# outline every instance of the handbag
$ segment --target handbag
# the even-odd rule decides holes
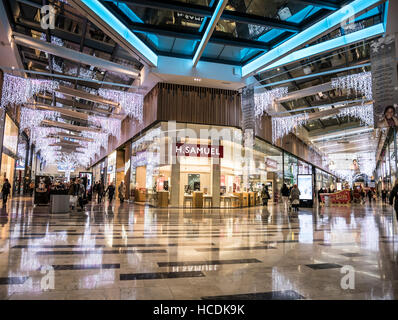
[[[300,203],[298,199],[294,199],[296,200],[293,200],[292,204],[295,205],[299,205],[299,203]]]

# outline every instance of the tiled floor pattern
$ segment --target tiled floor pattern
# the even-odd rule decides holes
[[[220,299],[398,299],[398,229],[391,207],[382,205],[302,209],[298,215],[290,216],[279,206],[259,207],[227,210],[219,209],[157,209],[126,203],[122,205],[93,204],[86,207],[86,214],[56,215],[48,214],[47,207],[33,207],[31,197],[10,199],[7,207],[0,209],[0,299]],[[342,281],[348,266],[355,271],[355,289],[342,289]]]

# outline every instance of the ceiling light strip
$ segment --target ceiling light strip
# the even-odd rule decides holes
[[[353,16],[363,13],[364,11],[384,2],[379,0],[356,0],[336,11],[327,17],[314,24],[283,43],[243,66],[242,69],[242,76],[245,77],[251,75],[280,58],[285,56],[297,48],[326,34],[339,24],[347,20]],[[382,28],[384,31],[384,26],[382,23]],[[350,36],[350,34],[344,37]]]
[[[225,7],[228,2],[228,0],[219,0],[219,1],[211,18],[204,34],[196,50],[193,60],[193,67],[196,67],[205,48],[216,26],[217,22],[218,22]]]
[[[157,67],[158,61],[158,56],[140,39],[131,31],[116,17],[102,4],[97,0],[82,0],[78,1],[76,0],[71,2],[75,3],[80,2],[84,4],[92,11],[101,19],[112,29],[115,31],[125,40],[132,46],[137,55],[141,56],[154,67]]]

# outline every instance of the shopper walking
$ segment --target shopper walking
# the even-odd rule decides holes
[[[35,184],[33,180],[32,180],[29,185],[30,196],[32,197],[33,195],[34,190],[35,186]]]
[[[369,204],[372,204],[373,192],[371,189],[369,189],[367,195],[369,200]]]
[[[282,200],[283,202],[285,211],[289,210],[288,209],[288,204],[290,193],[290,191],[286,184],[284,183],[281,189]]]
[[[108,193],[109,204],[111,204],[115,193],[115,187],[112,182],[107,188],[106,192],[104,193]]]
[[[81,209],[82,212],[83,210],[86,199],[86,195],[85,188],[83,184],[79,178],[77,181],[77,193],[79,205]]]
[[[269,195],[268,187],[263,184],[262,183],[261,199],[262,197],[263,206],[267,206],[268,205],[268,201],[270,198],[270,193]]]
[[[121,180],[121,184],[119,186],[118,190],[120,202],[123,203],[124,201],[126,191],[126,187],[123,180],[122,182]]]
[[[102,199],[104,195],[104,190],[105,188],[103,183],[101,182],[103,181],[99,181],[98,183],[97,190],[97,201],[99,205],[102,201]]]
[[[317,196],[318,198],[318,204],[320,207],[322,202],[321,193],[324,193],[324,191],[322,187],[319,189]]]
[[[394,207],[396,215],[397,221],[398,219],[398,180],[397,180],[395,185],[393,189],[392,189],[390,193],[389,200],[390,205],[393,205],[394,202]],[[395,198],[395,202],[394,200]]]
[[[300,192],[297,186],[297,184],[295,184],[292,189],[290,193],[290,198],[292,203],[292,207],[293,207],[295,212],[298,212],[299,204],[300,204],[299,197],[301,193]]]
[[[387,190],[383,189],[381,193],[382,201],[383,204],[387,202]]]
[[[3,205],[6,205],[6,203],[8,199],[8,197],[11,191],[11,186],[7,178],[6,178],[2,187],[1,193],[2,192]]]

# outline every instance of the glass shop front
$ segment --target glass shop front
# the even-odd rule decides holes
[[[1,176],[0,181],[0,191],[6,178],[8,179],[10,184],[13,186],[14,182],[14,176],[16,164],[17,155],[18,135],[18,128],[12,119],[6,114],[4,132],[3,145],[3,149],[1,157],[1,165],[0,172]],[[12,193],[14,188],[13,187],[11,191]]]
[[[283,175],[282,151],[259,139],[255,138],[253,148],[244,148],[243,143],[242,131],[238,128],[177,123],[174,128],[169,128],[167,123],[163,122],[150,129],[140,136],[133,139],[131,146],[131,157],[130,196],[138,203],[145,203],[162,207],[172,206],[179,207],[228,207],[251,206],[260,204],[260,196],[262,184],[267,185],[273,202],[279,202],[279,191],[282,185]],[[299,170],[311,172],[311,165],[305,164],[306,168]]]

